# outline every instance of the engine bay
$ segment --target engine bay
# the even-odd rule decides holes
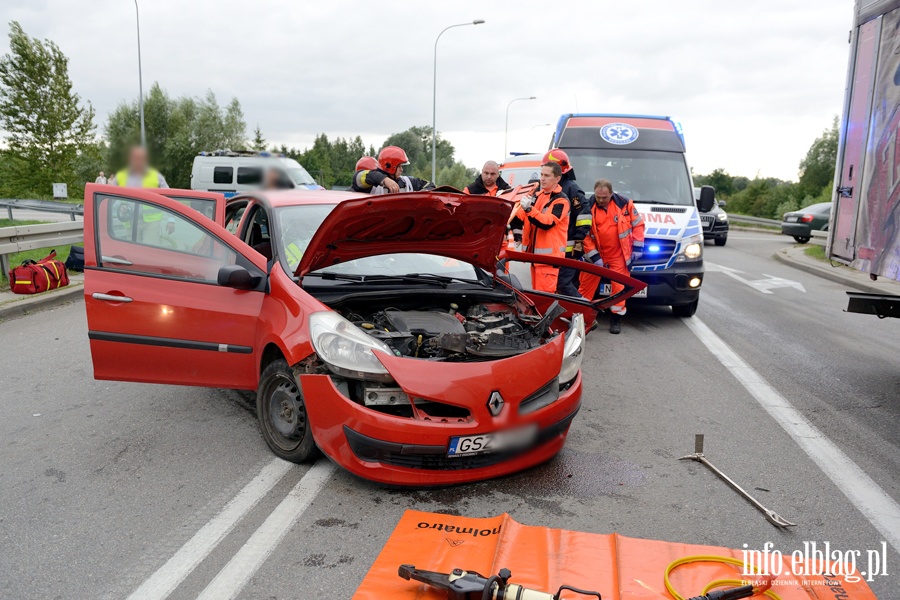
[[[379,310],[338,309],[342,315],[369,335],[385,343],[396,355],[430,360],[453,361],[489,360],[513,356],[534,349],[556,336],[550,325],[564,310],[555,302],[543,317],[534,315],[521,315],[511,306],[501,303],[473,303],[463,307],[454,302],[448,305],[404,310],[396,307],[389,307]]]

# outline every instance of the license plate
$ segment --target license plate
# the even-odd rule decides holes
[[[606,296],[611,295],[611,284],[605,283],[607,284],[601,284],[600,289],[600,294]],[[632,296],[634,298],[646,298],[648,288],[644,288]]]
[[[451,458],[496,452],[506,450],[513,450],[527,447],[534,441],[537,431],[536,425],[529,427],[483,434],[464,436],[455,436],[450,439],[447,455]]]
[[[797,222],[799,218],[800,217],[794,216],[790,216],[786,218],[787,223],[788,222]]]
[[[702,223],[702,227],[705,229],[710,228],[711,224],[712,226],[712,221],[704,220]]]

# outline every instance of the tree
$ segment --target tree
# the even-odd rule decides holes
[[[835,116],[831,127],[825,130],[821,136],[815,140],[809,149],[806,156],[800,163],[799,184],[804,195],[818,196],[824,187],[830,188],[833,182],[836,164],[838,141],[838,118]]]
[[[253,150],[260,151],[265,151],[267,142],[262,133],[258,124],[254,130],[254,138],[252,144]]]
[[[154,166],[162,172],[170,186],[186,188],[190,186],[190,181],[193,159],[199,152],[221,149],[243,149],[246,145],[246,126],[239,101],[234,97],[225,108],[220,106],[213,92],[209,91],[202,99],[188,96],[173,99],[155,82],[145,102],[145,123],[148,151]],[[121,103],[109,116],[106,127],[106,135],[108,143],[107,160],[113,171],[124,166],[128,149],[140,142],[139,103],[135,100],[130,103]]]
[[[4,186],[20,194],[48,195],[52,182],[65,182],[76,190],[85,183],[77,178],[75,164],[81,152],[86,152],[95,141],[94,109],[89,103],[83,104],[78,94],[73,91],[68,72],[68,59],[54,42],[48,40],[40,41],[27,35],[17,21],[11,21],[10,26],[10,53],[0,57],[0,126],[6,133]]]

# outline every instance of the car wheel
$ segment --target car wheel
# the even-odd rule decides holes
[[[304,462],[313,456],[315,447],[308,417],[302,394],[293,373],[284,359],[278,359],[268,364],[262,372],[257,393],[257,414],[262,434],[267,444],[276,455],[286,460],[297,463]]]
[[[802,236],[793,236],[796,242],[800,244],[804,244],[808,242],[810,239],[810,237]]]
[[[699,304],[699,298],[688,304],[680,305],[676,305],[672,306],[673,314],[677,317],[682,317],[687,318],[691,317],[695,314]]]
[[[727,241],[727,237],[719,237],[721,238],[716,238],[714,241],[716,246],[725,246]]]

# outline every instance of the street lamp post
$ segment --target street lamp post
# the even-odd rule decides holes
[[[432,172],[431,181],[434,183],[436,179],[436,137],[437,133],[436,128],[436,84],[437,62],[437,51],[438,43],[443,33],[452,28],[472,25],[476,25],[485,23],[484,19],[477,19],[470,22],[452,25],[447,27],[440,32],[435,41],[434,48],[433,92],[433,116],[432,139]]]
[[[503,159],[505,160],[507,156],[508,144],[508,121],[509,111],[510,107],[514,102],[522,100],[533,100],[537,98],[533,96],[531,97],[524,97],[516,98],[510,101],[507,107],[506,112],[505,133],[504,146],[504,150]]]
[[[139,103],[140,117],[141,139],[141,146],[146,147],[145,125],[144,116],[144,103],[142,87],[142,74],[141,57],[140,34],[139,13],[139,9],[137,0],[134,1],[136,12],[137,35],[138,55],[139,77]]]

